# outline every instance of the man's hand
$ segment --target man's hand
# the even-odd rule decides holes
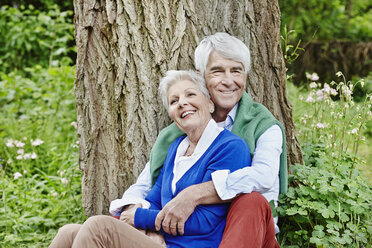
[[[120,220],[123,221],[128,224],[132,226],[134,226],[134,219],[135,213],[137,208],[141,208],[142,206],[143,205],[139,203],[139,204],[134,205],[130,205],[130,207],[126,208],[125,209],[121,214],[120,216]]]
[[[178,229],[178,234],[183,235],[184,233],[184,225],[188,218],[194,211],[196,206],[198,205],[196,195],[192,190],[192,186],[181,191],[178,195],[165,205],[163,209],[159,212],[156,218],[155,223],[156,230],[160,230],[162,225],[164,231],[175,236],[177,235],[177,231]]]

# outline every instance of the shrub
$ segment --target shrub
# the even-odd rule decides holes
[[[73,36],[72,11],[60,11],[57,5],[45,12],[35,10],[33,6],[29,5],[27,9],[22,5],[19,9],[3,5],[0,9],[0,64],[2,65],[0,71],[8,73],[11,71],[18,70],[23,74],[23,68],[28,67],[32,67],[36,65],[40,65],[45,68],[52,66],[56,66],[70,64],[71,59],[74,55]]]
[[[357,156],[359,147],[365,140],[363,135],[366,128],[366,123],[371,120],[371,113],[372,95],[367,95],[363,103],[356,104],[353,100],[353,91],[356,85],[351,82],[346,82],[341,72],[337,74],[342,79],[339,83],[322,84],[317,82],[320,78],[315,74],[307,74],[310,81],[307,97],[300,96],[296,103],[295,118],[299,135],[303,148],[305,165],[295,164],[290,167],[290,180],[292,187],[290,187],[287,194],[280,197],[278,211],[281,216],[281,224],[280,243],[294,247],[361,247],[372,244],[372,190],[367,181],[356,168],[365,162]],[[357,83],[363,86],[365,82],[361,81]]]

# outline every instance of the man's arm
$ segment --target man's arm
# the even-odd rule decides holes
[[[180,234],[180,226],[182,231],[184,224],[197,205],[202,204],[213,204],[225,202],[221,199],[228,201],[232,199],[237,195],[241,193],[250,193],[254,190],[262,194],[273,186],[278,177],[280,162],[280,155],[282,151],[282,133],[279,126],[275,125],[265,131],[257,141],[256,148],[252,161],[252,166],[241,169],[231,173],[227,170],[223,170],[212,173],[212,181],[190,186],[182,191],[161,210],[156,219],[156,229],[160,229],[162,221],[171,226],[178,226]]]
[[[148,162],[136,181],[136,183],[131,186],[126,190],[121,199],[117,199],[112,201],[110,205],[110,210],[109,210],[112,215],[116,215],[122,210],[127,210],[127,208],[136,204],[141,204],[145,208],[149,208],[150,204],[144,199],[151,190],[151,181],[150,166],[149,162]]]

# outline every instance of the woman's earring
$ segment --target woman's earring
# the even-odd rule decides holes
[[[214,112],[214,108],[210,108],[210,113],[212,114]]]

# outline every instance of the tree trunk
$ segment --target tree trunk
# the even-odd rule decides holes
[[[141,1],[119,0],[74,0],[75,14],[75,34],[77,46],[77,59],[75,89],[80,147],[79,165],[84,172],[82,183],[83,202],[87,217],[96,214],[107,213],[110,201],[121,196],[124,190],[133,183],[149,158],[150,150],[160,130],[170,123],[157,92],[159,80],[169,69],[193,69],[193,53],[196,46],[204,36],[220,31],[227,32],[239,38],[249,45],[252,57],[252,68],[248,77],[248,91],[254,99],[265,104],[286,127],[289,163],[302,162],[302,157],[299,144],[296,138],[292,112],[286,97],[285,67],[280,46],[280,13],[277,1],[267,0],[244,1],[216,0],[212,1],[184,0],[145,0]]]

